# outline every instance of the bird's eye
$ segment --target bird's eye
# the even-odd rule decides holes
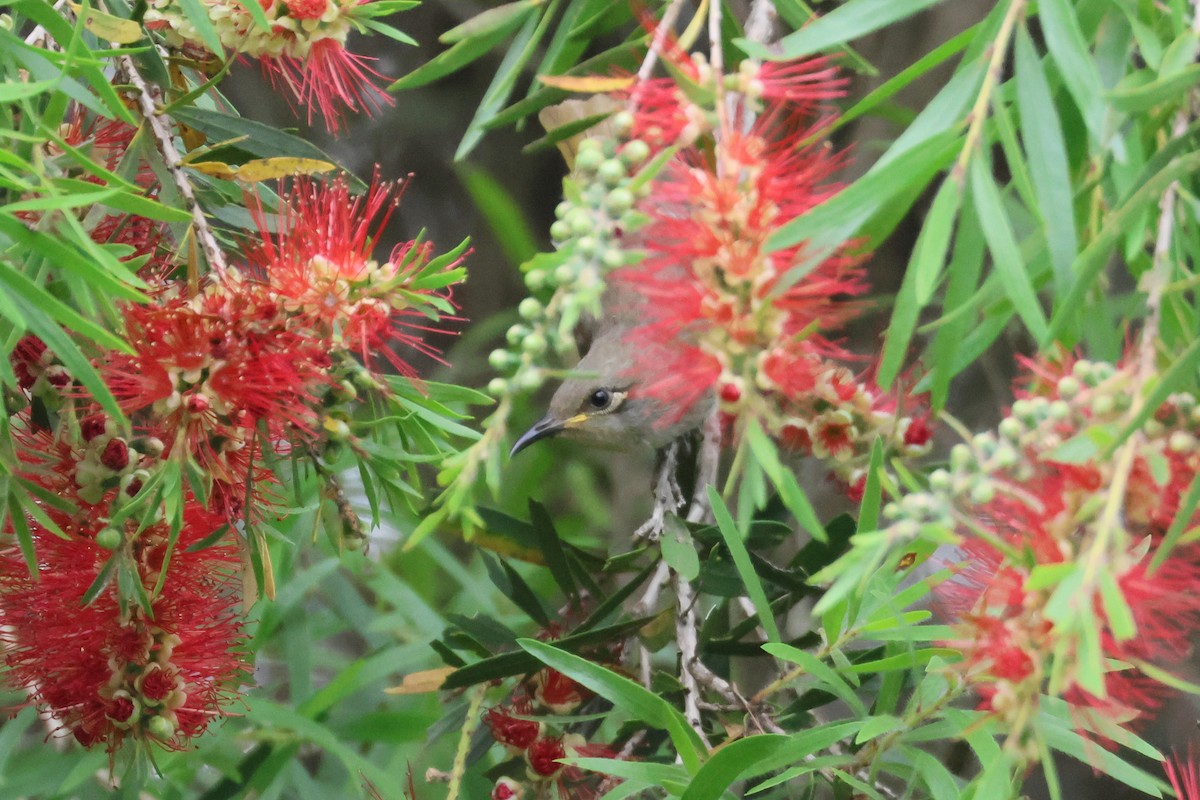
[[[612,400],[612,395],[607,389],[598,389],[593,392],[589,398],[590,405],[595,409],[602,410],[608,407]]]

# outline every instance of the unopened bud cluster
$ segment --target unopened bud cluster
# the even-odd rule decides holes
[[[304,60],[315,42],[329,38],[343,45],[351,29],[350,12],[361,3],[357,0],[285,0],[261,4],[269,24],[266,29],[259,28],[244,4],[235,0],[206,0],[204,5],[223,46],[234,52],[256,58],[288,56]],[[152,26],[156,23],[169,25],[168,41],[176,46],[187,45],[203,47],[203,38],[187,16],[180,0],[150,0],[144,19]]]
[[[573,332],[584,314],[599,316],[608,273],[637,260],[639,254],[630,248],[629,236],[643,221],[634,205],[648,193],[647,182],[636,177],[651,153],[645,141],[627,138],[632,125],[632,114],[619,111],[611,121],[616,137],[590,137],[579,142],[572,175],[564,181],[564,198],[555,209],[556,220],[549,229],[557,253],[537,256],[527,266],[524,277],[530,295],[517,307],[521,320],[508,328],[505,345],[489,355],[489,366],[506,376],[491,380],[488,391],[496,396],[515,390],[535,390],[544,380],[547,353],[568,353],[573,345]]]

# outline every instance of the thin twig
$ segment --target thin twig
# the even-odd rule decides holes
[[[1017,23],[1024,14],[1027,0],[1012,0],[991,47],[989,63],[978,94],[969,116],[969,124],[959,156],[950,174],[950,178],[960,187],[964,184],[967,170],[971,157],[982,141],[983,128],[987,117],[992,95],[1000,80],[1006,55]]]
[[[653,72],[662,49],[676,22],[683,6],[683,0],[673,0],[664,13],[663,17],[656,27],[651,42],[650,48],[637,73],[637,80],[639,84],[649,78]]]
[[[672,572],[672,582],[676,596],[676,635],[680,658],[680,672],[679,677],[684,689],[684,713],[685,717],[707,747],[712,748],[705,734],[699,706],[700,689],[694,666],[698,659],[698,616],[696,608],[697,595],[691,584],[676,573]]]
[[[745,39],[762,44],[768,44],[775,38],[775,28],[778,15],[774,3],[770,0],[754,0],[745,25]]]
[[[118,56],[117,61],[123,82],[133,86],[138,104],[144,119],[177,189],[193,218],[192,231],[204,252],[211,270],[221,278],[226,276],[228,269],[224,254],[217,242],[202,208],[197,200],[193,186],[185,171],[167,120],[162,113],[158,97],[158,87],[152,85],[140,74],[132,58],[128,56]]]

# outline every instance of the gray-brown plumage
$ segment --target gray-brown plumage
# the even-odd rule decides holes
[[[552,396],[548,413],[517,440],[511,451],[513,455],[538,440],[557,435],[612,449],[627,449],[645,445],[658,450],[701,425],[715,402],[710,393],[686,409],[673,408],[649,389],[665,376],[655,371],[656,366],[677,363],[669,343],[653,343],[637,329],[647,320],[646,297],[627,283],[610,284],[602,299],[600,317],[582,319],[574,333],[582,360]],[[566,124],[616,111],[621,106],[609,96],[597,95],[589,98],[569,100],[543,110],[538,116],[548,131]],[[579,140],[585,135],[609,134],[607,119],[578,135],[561,141],[558,145],[571,166]],[[638,242],[626,242],[632,248],[638,247]],[[646,349],[657,348],[660,354]]]
[[[609,288],[603,297],[601,318],[580,322],[581,359],[568,378],[555,391],[547,414],[518,439],[511,452],[515,454],[535,441],[557,435],[612,449],[629,449],[641,446],[659,449],[701,425],[712,406],[712,396],[707,396],[686,409],[672,408],[648,389],[664,376],[654,373],[654,366],[675,363],[673,354],[646,352],[646,347],[669,348],[670,344],[649,344],[638,330],[644,319],[644,298],[626,285],[619,284]]]

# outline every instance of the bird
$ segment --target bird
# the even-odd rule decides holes
[[[654,390],[664,376],[658,372],[678,364],[686,342],[659,342],[642,330],[645,298],[628,285],[619,283],[608,286],[601,301],[602,312],[597,318],[581,320],[575,334],[583,355],[569,377],[558,386],[550,401],[547,413],[514,442],[510,458],[539,440],[559,436],[607,449],[626,450],[641,448],[659,451],[701,426],[716,401],[711,391],[682,409],[667,396]]]
[[[647,296],[629,281],[610,281],[602,296],[599,315],[584,315],[573,332],[581,357],[576,367],[554,392],[547,413],[517,439],[510,452],[510,458],[537,441],[558,435],[607,449],[624,450],[649,447],[657,453],[701,426],[716,402],[711,391],[684,408],[654,388],[661,385],[664,371],[679,363],[688,345],[685,341],[665,342],[646,334]],[[579,141],[586,135],[612,135],[612,113],[622,106],[607,95],[594,95],[588,98],[568,100],[542,110],[538,116],[547,131],[590,118],[610,117],[557,143],[569,168],[573,163]],[[636,236],[625,244],[637,248]]]

